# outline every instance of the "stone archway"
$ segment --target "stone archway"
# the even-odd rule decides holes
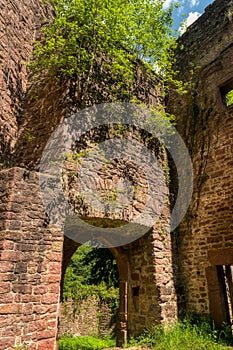
[[[120,346],[127,343],[128,336],[136,336],[146,328],[150,327],[154,323],[167,322],[174,321],[177,316],[176,299],[173,276],[172,257],[171,244],[169,236],[163,237],[157,233],[155,229],[151,229],[141,238],[127,245],[121,247],[109,248],[116,260],[118,268],[120,281],[119,288],[120,293],[119,302],[119,309],[117,329],[117,345]],[[65,269],[70,259],[74,252],[80,244],[77,243],[66,237],[64,238],[63,253],[62,276],[64,276]],[[62,283],[63,277],[60,278]]]
[[[130,276],[130,268],[127,256],[120,248],[110,248],[110,250],[117,263],[118,270],[119,274],[119,308],[116,329],[116,336],[117,346],[121,346],[127,343],[128,326],[127,322],[128,318],[128,284],[131,279]],[[61,284],[61,294],[62,294],[65,271],[71,258],[74,253],[81,245],[64,236],[63,255],[62,267]],[[61,314],[61,308],[60,311]]]
[[[7,39],[2,52],[4,57],[8,57],[8,44],[20,41],[21,45],[14,45],[11,58],[6,60],[12,69],[3,74],[8,79],[3,81],[5,106],[2,120],[6,127],[2,129],[1,135],[6,145],[3,149],[4,168],[0,171],[0,193],[1,199],[0,222],[0,272],[1,276],[0,289],[0,350],[5,350],[24,343],[32,350],[56,350],[57,328],[60,297],[60,283],[62,279],[62,266],[64,233],[51,222],[45,211],[40,191],[38,171],[42,152],[52,132],[67,115],[67,111],[71,113],[76,97],[72,81],[63,85],[51,80],[44,80],[27,85],[26,69],[21,70],[21,59],[26,60],[34,48],[32,43],[37,24],[44,22],[44,18],[50,18],[52,14],[40,1],[29,5],[23,0],[19,7],[14,2],[6,4],[5,13],[11,27],[21,28],[23,34],[19,39],[17,30],[2,38]],[[121,247],[111,248],[117,261],[120,273],[121,307],[118,339],[122,342],[126,340],[127,335],[136,335],[154,322],[169,321],[176,318],[176,298],[173,280],[172,251],[169,226],[170,209],[167,202],[161,214],[160,221],[145,235],[135,241]],[[129,92],[129,96],[123,96],[118,92],[114,96],[104,82],[92,82],[91,93],[85,102],[85,106],[112,101],[129,101],[135,97],[147,105],[163,105],[162,83],[160,78],[141,74],[140,63],[135,63],[135,84]],[[143,209],[138,195],[138,201],[118,219],[130,222],[130,214]],[[95,213],[82,211],[83,216],[104,219]],[[131,134],[138,138],[139,132],[132,127]],[[127,172],[128,164],[122,167],[121,173]],[[22,29],[21,15],[25,17],[25,24]],[[133,177],[136,182],[137,172],[135,168]],[[7,84],[7,80],[11,81],[11,90]],[[22,48],[27,47],[27,54]],[[106,218],[114,220],[106,215]]]
[[[1,290],[5,293],[1,300],[0,308],[2,344],[0,349],[4,350],[24,342],[33,350],[49,350],[56,349],[57,327],[60,298],[60,283],[62,279],[62,258],[63,260],[63,273],[68,260],[78,245],[78,241],[72,246],[63,233],[50,221],[43,205],[37,172],[18,168],[11,168],[1,172],[3,207],[1,214],[2,225],[1,248],[1,266],[5,281],[1,285]],[[127,337],[136,335],[153,323],[168,322],[177,318],[176,295],[174,284],[174,277],[169,220],[170,216],[169,201],[165,202],[159,220],[144,234],[137,235],[137,230],[141,229],[141,224],[132,224],[130,228],[133,238],[128,244],[111,246],[111,250],[116,259],[120,275],[120,303],[119,322],[117,338],[119,346],[127,341]],[[132,194],[134,199],[120,217],[111,213],[94,212],[88,205],[84,205],[77,193],[75,180],[65,191],[75,209],[81,213],[82,219],[88,221],[98,231],[99,227],[113,227],[124,221],[124,227],[128,227],[127,222],[134,215],[143,210],[146,192],[141,192],[143,200],[139,201],[140,191]],[[132,162],[125,163],[112,161],[106,171],[101,173],[104,177],[102,185],[105,190],[112,189],[112,183],[123,174],[131,179],[136,190],[138,183],[144,184],[143,179],[143,174]],[[162,158],[164,154],[157,150],[157,156]],[[16,335],[12,339],[12,331]],[[168,187],[166,193],[167,197],[169,193]]]
[[[2,195],[2,205],[1,220],[2,224],[1,261],[5,282],[0,286],[5,294],[0,305],[3,346],[1,350],[26,342],[32,350],[50,350],[56,348],[57,330],[60,296],[60,284],[66,263],[85,235],[85,231],[80,230],[81,234],[71,249],[61,230],[50,219],[45,211],[37,172],[16,167],[1,171]],[[64,192],[71,205],[73,212],[97,231],[99,238],[103,232],[98,228],[107,228],[122,227],[120,239],[125,235],[132,238],[124,244],[111,234],[111,249],[117,261],[120,275],[120,305],[118,335],[118,345],[126,342],[128,336],[134,336],[154,323],[167,322],[176,319],[176,294],[174,286],[173,255],[170,233],[170,222],[169,189],[166,183],[163,187],[157,186],[158,198],[161,192],[166,200],[162,204],[159,219],[145,231],[145,227],[139,223],[128,224],[136,216],[143,212],[148,195],[148,186],[142,169],[132,161],[114,160],[101,168],[96,180],[99,196],[116,199],[115,186],[120,178],[132,183],[131,199],[126,204],[122,211],[98,211],[80,197],[77,178],[79,162],[72,164],[64,163]],[[156,141],[147,138],[148,134],[144,135],[142,131],[133,127],[124,130],[125,135],[135,140],[140,140],[153,151],[161,165],[167,164],[166,154]],[[105,127],[105,135],[101,129],[91,135],[91,142],[111,133],[113,129]],[[76,153],[86,149],[72,150],[69,161],[73,153],[79,161]],[[64,262],[62,273],[62,258]],[[71,170],[72,177],[68,177]],[[15,338],[11,338],[14,331]]]
[[[160,181],[157,187],[159,197],[159,192],[163,193],[167,199],[162,205],[162,209],[158,220],[150,227],[145,230],[141,224],[129,222],[143,211],[148,196],[148,186],[143,170],[134,162],[121,159],[99,164],[98,170],[95,174],[90,163],[87,163],[89,172],[88,183],[95,179],[96,188],[101,198],[106,199],[107,205],[101,210],[92,206],[92,201],[85,201],[85,192],[80,193],[80,183],[78,178],[80,170],[81,158],[86,156],[87,145],[89,150],[93,143],[99,143],[113,134],[116,138],[116,131],[113,126],[92,130],[88,135],[85,147],[76,143],[75,147],[70,151],[64,164],[63,181],[65,195],[71,206],[74,213],[78,214],[86,226],[76,222],[73,218],[65,225],[66,233],[69,238],[65,237],[63,252],[63,273],[69,259],[80,242],[90,241],[89,225],[93,230],[91,231],[100,242],[110,248],[117,262],[120,278],[120,305],[117,341],[119,345],[127,342],[127,337],[137,335],[144,329],[152,324],[176,319],[176,294],[174,286],[173,256],[169,225],[170,215],[170,210],[168,198],[169,193],[168,184],[164,187],[160,187]],[[117,195],[116,186],[122,178],[132,183],[133,189],[131,200],[126,203],[122,210],[118,210],[118,202],[116,206],[117,210],[109,210],[110,196],[114,196],[113,203]],[[135,128],[125,128],[118,138],[127,137],[147,143],[147,134],[144,140],[141,131]],[[150,145],[152,151],[162,163],[167,161],[160,144],[155,140]],[[125,243],[120,245],[122,237],[132,237]],[[115,233],[114,229],[119,227],[123,230]],[[107,233],[105,236],[102,229],[106,229]],[[98,159],[98,153],[94,159]],[[89,190],[88,186],[84,189]]]

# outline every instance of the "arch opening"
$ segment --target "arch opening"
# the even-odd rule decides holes
[[[91,247],[77,243],[65,236],[64,238],[62,271],[61,286],[60,309],[59,325],[58,330],[59,337],[65,334],[71,334],[77,336],[95,335],[101,338],[105,336],[110,336],[116,339],[117,345],[121,345],[127,341],[127,325],[122,322],[122,317],[127,318],[125,314],[126,313],[125,296],[122,295],[122,277],[127,278],[124,274],[128,269],[125,265],[123,256],[119,259],[119,251],[116,249],[101,248]],[[124,328],[124,333],[121,328]]]

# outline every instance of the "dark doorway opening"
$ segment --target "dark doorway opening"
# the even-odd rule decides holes
[[[233,320],[233,264],[228,264],[226,265],[218,265],[207,268],[207,277],[209,293],[210,312],[213,319],[216,325],[220,328],[227,324],[232,326]]]

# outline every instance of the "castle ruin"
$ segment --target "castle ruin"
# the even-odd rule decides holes
[[[232,216],[233,202],[233,160],[233,105],[226,105],[226,94],[233,89],[233,0],[216,0],[194,24],[179,39],[182,47],[176,54],[179,78],[190,83],[187,94],[181,96],[171,90],[167,103],[170,112],[176,116],[178,133],[183,137],[192,159],[194,175],[193,194],[189,209],[178,228],[170,233],[169,223],[170,217],[169,202],[164,206],[158,225],[150,228],[146,234],[131,243],[111,249],[118,265],[120,280],[120,305],[117,330],[118,344],[124,343],[129,335],[136,335],[154,323],[171,322],[186,312],[211,315],[216,324],[232,322],[233,224]],[[0,350],[10,349],[18,344],[28,344],[30,350],[57,350],[57,334],[62,284],[65,268],[79,244],[70,239],[49,220],[42,201],[39,183],[39,164],[43,150],[51,134],[64,118],[66,111],[65,88],[49,81],[46,85],[38,83],[36,92],[28,80],[27,70],[24,63],[32,53],[34,40],[41,26],[52,14],[52,10],[42,5],[42,0],[34,2],[10,0],[1,4],[0,19],[1,38],[0,49],[1,64],[0,73],[1,100],[0,105],[0,147],[1,151],[0,194]],[[137,90],[138,99],[152,101],[156,106],[161,103],[159,90],[155,93],[148,84]],[[101,86],[90,104],[109,101],[108,89]],[[95,216],[87,210],[86,221],[96,219],[109,225],[116,218]],[[114,166],[119,172],[115,176],[122,174],[122,164]],[[172,189],[172,183],[166,187],[167,195]],[[120,219],[126,223],[130,213]],[[131,208],[134,212],[140,211],[140,206]],[[163,155],[158,152],[158,158],[162,161]],[[111,172],[105,177],[112,176]]]

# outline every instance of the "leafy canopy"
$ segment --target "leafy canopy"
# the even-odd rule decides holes
[[[165,76],[170,76],[171,68],[173,60],[172,55],[172,47],[175,41],[175,36],[172,29],[172,11],[174,6],[179,6],[175,3],[167,9],[163,9],[164,0],[50,0],[55,10],[55,16],[51,23],[44,28],[40,41],[36,45],[34,59],[32,65],[37,69],[44,69],[50,74],[61,77],[81,76],[88,78],[92,73],[96,66],[114,77],[119,77],[125,79],[132,79],[134,70],[133,64],[139,60],[154,71],[158,71]]]
[[[118,300],[118,296],[119,278],[117,264],[111,252],[107,249],[102,249],[92,248],[82,245],[77,250],[72,257],[66,270],[63,289],[63,298],[66,299],[70,297],[74,299],[82,299],[87,297],[92,294],[97,294],[103,298],[106,292],[111,297]]]

